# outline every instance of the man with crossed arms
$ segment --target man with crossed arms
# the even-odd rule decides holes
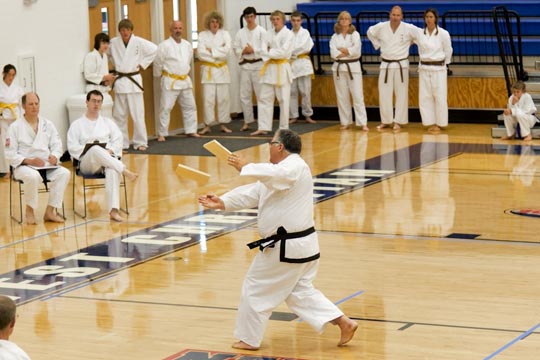
[[[173,21],[170,26],[170,37],[159,44],[153,68],[154,76],[161,76],[161,96],[159,118],[159,125],[157,133],[159,142],[165,141],[168,134],[168,130],[170,121],[170,113],[174,105],[177,100],[182,112],[184,129],[187,136],[194,137],[201,137],[197,132],[197,111],[193,91],[192,79],[189,76],[193,54],[192,45],[186,40],[182,38],[183,25],[181,21]]]

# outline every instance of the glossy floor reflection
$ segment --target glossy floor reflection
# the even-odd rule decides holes
[[[418,124],[411,124],[402,131],[340,131],[337,125],[303,135],[303,156],[312,168],[315,186],[315,218],[323,256],[316,286],[360,324],[360,328],[350,345],[341,349],[335,346],[339,333],[332,325],[320,336],[305,323],[294,320],[285,304],[279,307],[269,325],[261,348],[252,358],[352,359],[484,359],[500,350],[500,359],[535,359],[540,351],[540,315],[537,310],[540,249],[540,217],[539,166],[540,142],[503,141],[491,138],[489,125],[453,125],[439,134],[429,134]],[[0,210],[0,293],[12,296],[21,304],[13,338],[33,359],[93,359],[164,359],[191,349],[212,351],[230,355],[234,324],[242,280],[254,254],[244,244],[258,238],[254,210],[228,214],[201,211],[195,196],[211,191],[220,194],[249,180],[239,178],[235,170],[213,157],[168,156],[129,154],[124,160],[141,174],[139,181],[128,185],[130,214],[126,223],[109,223],[103,190],[92,190],[88,201],[89,217],[85,220],[75,216],[68,205],[66,224],[20,225],[10,220],[8,205]],[[177,177],[173,170],[179,162],[211,174],[206,185]],[[268,161],[268,143],[240,151],[254,161]],[[7,195],[10,182],[0,179],[0,191]],[[66,205],[72,204],[70,183],[65,200]],[[526,332],[531,334],[513,345],[507,345]],[[43,195],[39,203],[44,208],[47,198]]]

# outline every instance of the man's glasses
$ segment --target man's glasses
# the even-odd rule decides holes
[[[270,145],[281,144],[281,142],[277,141],[270,141],[269,145],[270,143]]]

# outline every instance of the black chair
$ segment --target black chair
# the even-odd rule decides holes
[[[73,178],[72,180],[73,186],[72,196],[73,200],[73,207],[74,213],[83,218],[87,218],[86,191],[89,190],[103,188],[106,186],[103,182],[97,183],[93,180],[105,179],[105,173],[103,168],[101,172],[93,174],[81,174],[79,166],[79,160],[75,159],[72,159],[73,167],[73,172],[72,170]],[[84,209],[84,213],[79,213],[75,205],[76,201],[75,190],[77,177],[82,178],[83,191]],[[128,207],[128,201],[125,177],[122,173],[122,180],[120,183],[120,187],[123,187],[123,190],[125,202],[125,209],[121,208],[119,210],[125,212],[123,213],[129,214]]]
[[[25,183],[23,181],[14,177],[14,169],[10,165],[10,196],[9,194],[10,200],[10,217],[16,221],[20,224],[23,220],[22,209],[22,199],[24,192],[22,185]],[[13,213],[13,185],[14,183],[18,184],[19,202],[19,213],[20,215],[18,219]],[[38,170],[43,182],[44,188],[38,190],[38,193],[45,193],[49,191],[48,187],[49,179],[47,179],[47,174],[46,170]],[[65,220],[65,213],[64,204],[62,201],[62,215]]]

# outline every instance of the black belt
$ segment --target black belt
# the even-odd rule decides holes
[[[100,82],[99,84],[86,80],[86,84],[89,85],[104,86],[106,86],[104,81]]]
[[[422,65],[437,66],[441,66],[445,65],[445,60],[437,61],[422,61],[421,59],[420,64]]]
[[[131,76],[134,76],[140,74],[140,72],[139,71],[128,73],[124,73],[116,71],[113,73],[117,76],[114,82],[113,83],[111,88],[114,89],[114,86],[117,80],[118,80],[121,78],[126,77],[131,81],[138,87],[143,91],[144,91],[143,87]]]
[[[341,64],[345,64],[347,68],[348,73],[351,80],[353,80],[353,76],[350,68],[349,63],[353,63],[359,61],[359,57],[358,59],[354,59],[342,60],[339,59],[335,61],[338,63],[337,70],[337,78],[339,78],[339,68]]]
[[[239,61],[239,65],[243,65],[247,63],[250,64],[256,63],[262,61],[262,58],[258,58],[260,59],[243,59],[240,63]]]
[[[266,238],[257,240],[246,245],[251,249],[258,247],[262,251],[267,247],[274,247],[275,244],[280,241],[283,240],[298,238],[304,237],[311,234],[315,232],[315,228],[311,227],[305,230],[298,232],[288,233],[284,227],[280,226],[277,230],[276,234]]]
[[[403,81],[403,72],[401,64],[401,61],[406,60],[407,60],[407,58],[392,60],[382,58],[382,61],[388,63],[390,63],[397,62],[399,65],[401,80],[402,83]],[[384,83],[387,83],[388,71],[388,65],[385,72],[385,78]]]

